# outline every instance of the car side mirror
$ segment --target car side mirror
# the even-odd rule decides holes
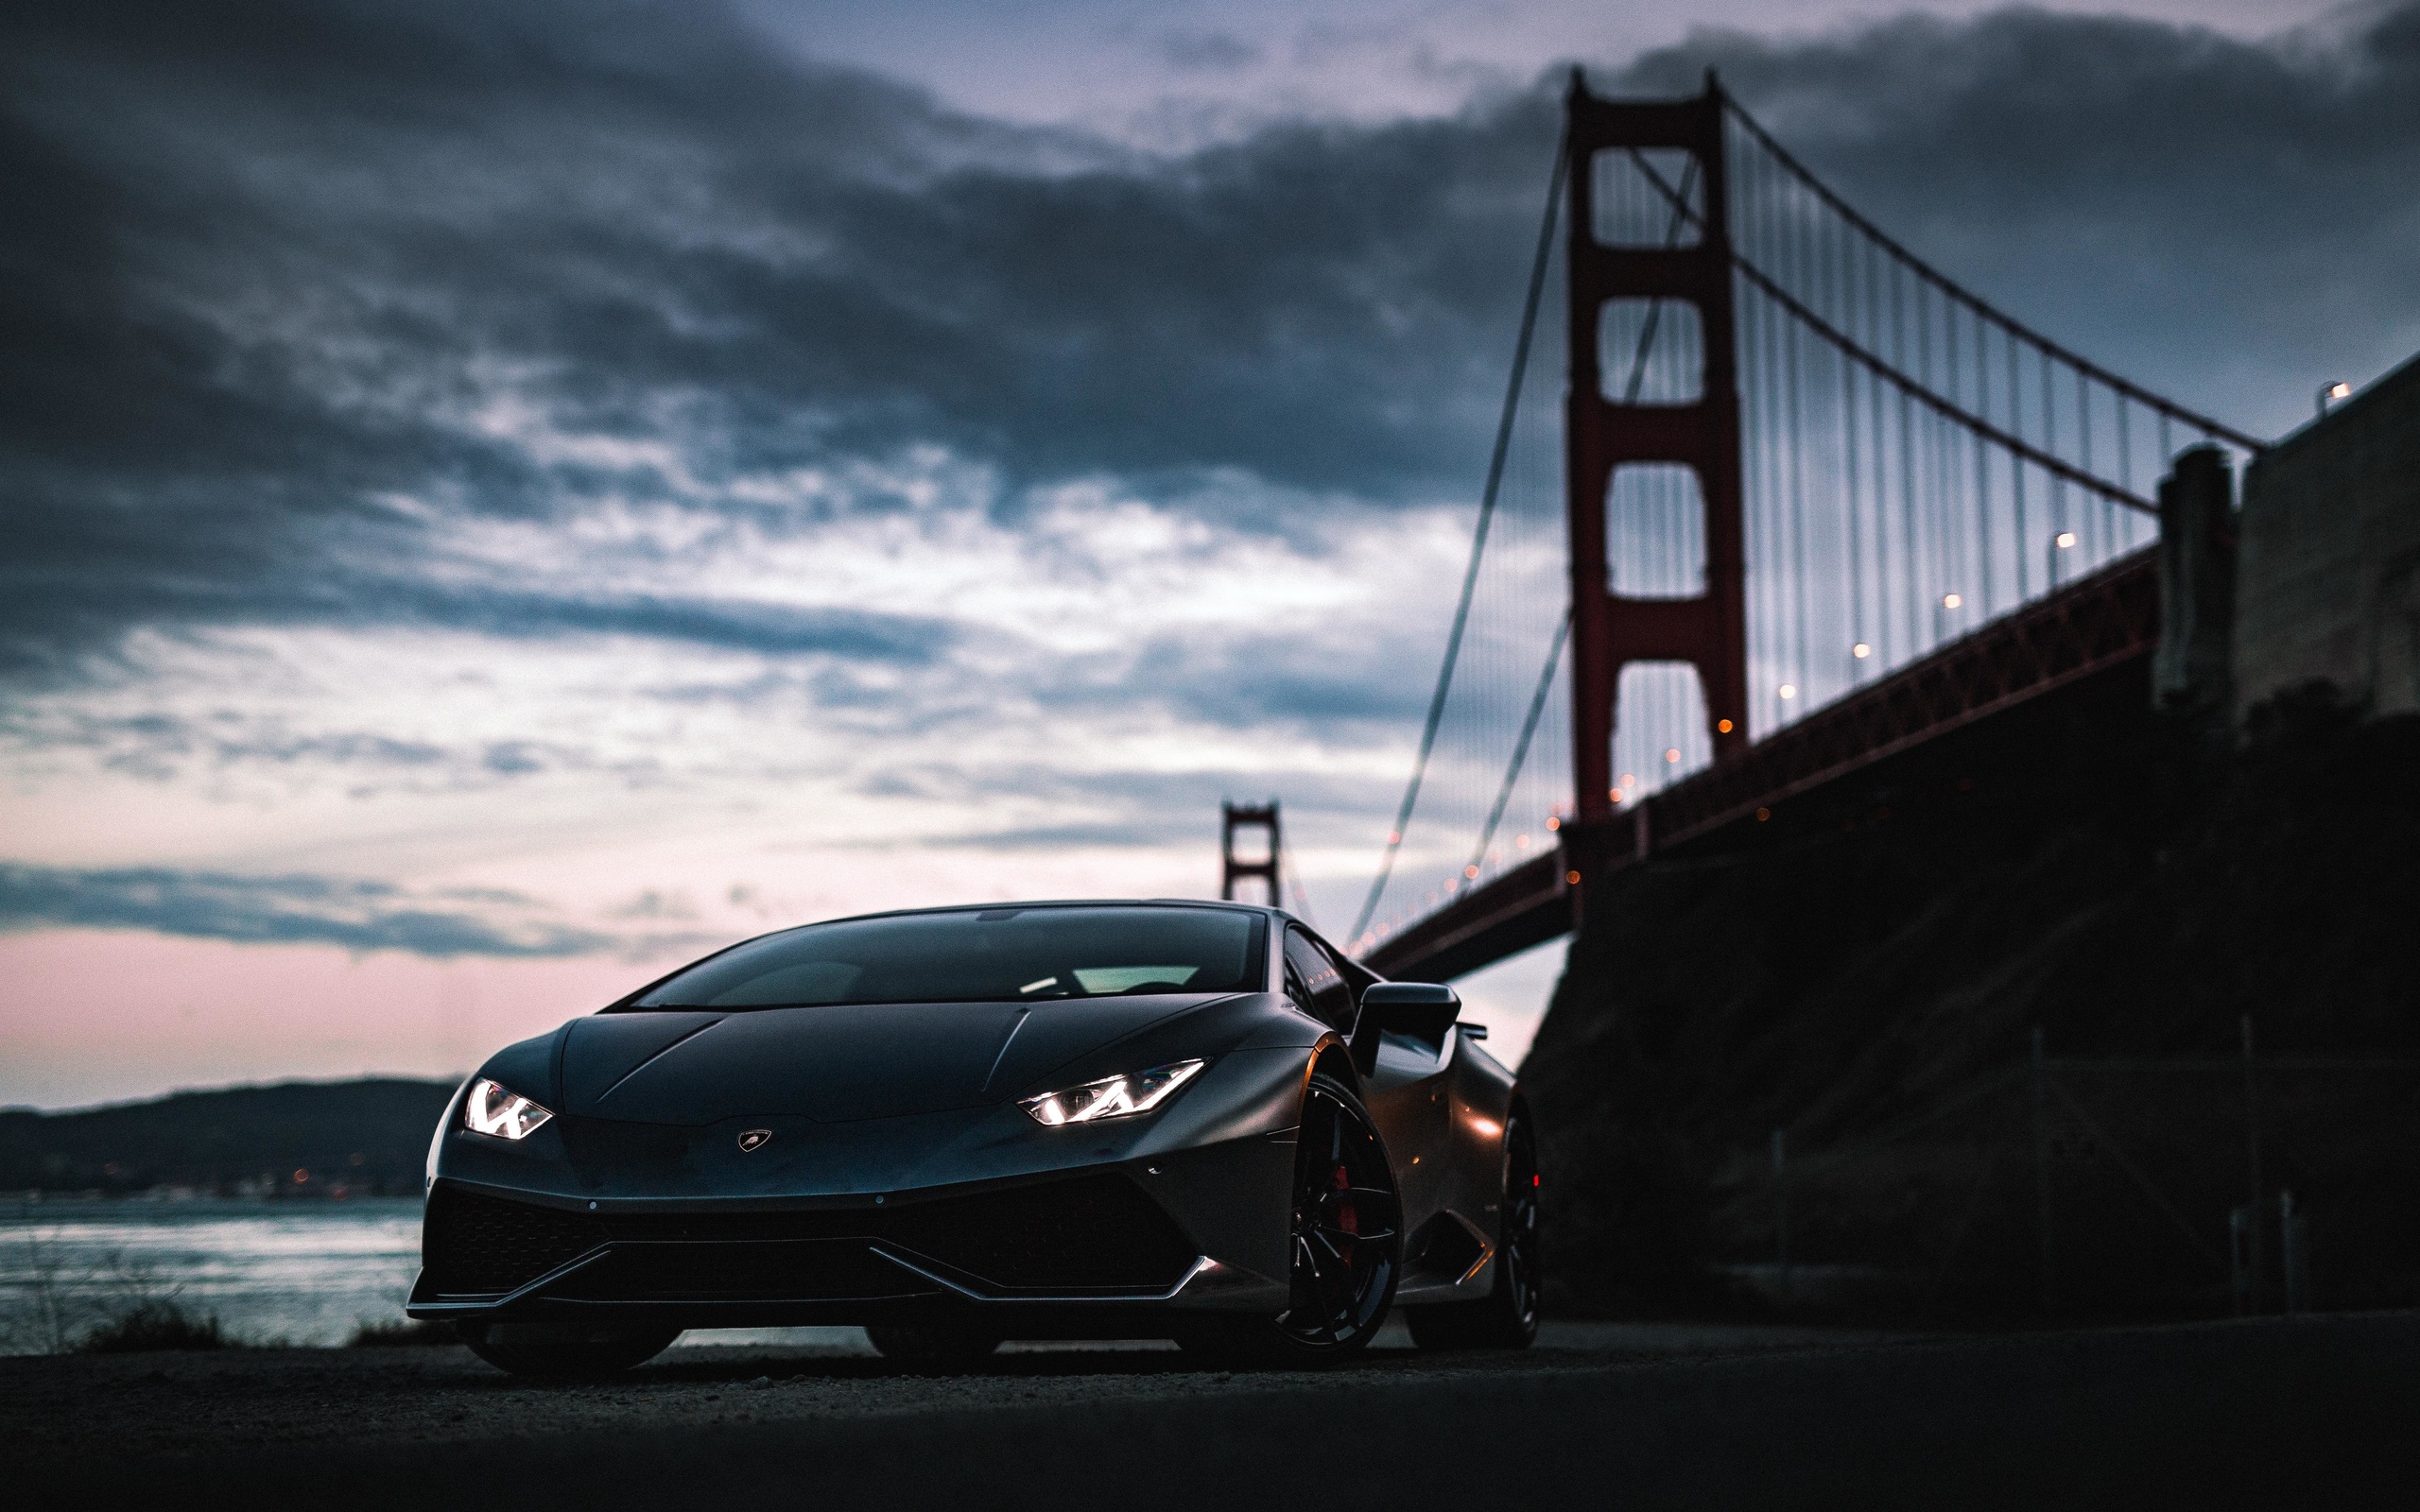
[[[1462,1006],[1459,996],[1451,988],[1439,984],[1383,982],[1367,987],[1361,994],[1360,1006],[1352,1040],[1353,1058],[1365,1075],[1374,1070],[1381,1034],[1392,1033],[1417,1039],[1441,1054]]]

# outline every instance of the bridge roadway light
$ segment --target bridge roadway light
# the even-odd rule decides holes
[[[1681,758],[1681,752],[1676,748],[1668,748],[1663,755],[1667,764],[1677,764]]]
[[[2319,417],[2325,419],[2331,402],[2349,398],[2352,387],[2346,382],[2337,381],[2320,386],[2317,397],[2317,410]]]
[[[1785,700],[1794,699],[1797,696],[1798,690],[1795,684],[1786,682],[1779,685],[1776,691],[1779,697]]]
[[[1868,643],[1858,642],[1852,646],[1852,656],[1859,661],[1869,658],[1873,652],[1873,647]]]
[[[1944,594],[1937,604],[1935,616],[1936,626],[1936,644],[1946,639],[1946,612],[1962,607],[1962,596],[1953,592]]]

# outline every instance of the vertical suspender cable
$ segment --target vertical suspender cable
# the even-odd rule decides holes
[[[1944,589],[1941,530],[1939,524],[1940,434],[1928,411],[1922,419],[1923,430],[1919,459],[1924,496],[1922,518],[1926,549],[1922,557],[1927,596],[1934,628],[1933,646],[1943,639],[1944,621],[1940,607]],[[1932,338],[1929,318],[1928,285],[1919,280],[1914,286],[1918,385],[1926,392],[1935,392],[1931,375]]]
[[[2047,455],[2056,457],[2055,391],[2049,353],[2037,346],[2042,382],[2044,438],[2042,450]],[[2052,535],[2064,532],[2066,526],[2064,479],[2053,472],[2048,481]],[[2048,557],[2050,562],[2048,588],[2055,590],[2059,583],[2057,549],[2055,545]]]
[[[2119,466],[2120,486],[2132,493],[2132,457],[2129,415],[2132,404],[2123,394],[2115,394],[2113,400]],[[2123,521],[2128,535],[2127,545],[2132,547],[2134,524],[2130,518]]]
[[[1876,638],[1884,643],[1885,665],[1893,664],[1898,654],[1891,615],[1890,533],[1887,528],[1887,421],[1880,376],[1867,372],[1869,388],[1873,451],[1876,552]],[[1881,323],[1876,249],[1871,239],[1865,242],[1867,340],[1869,350],[1879,351]]]
[[[1853,684],[1861,684],[1864,666],[1853,648],[1865,643],[1864,580],[1861,481],[1858,442],[1857,369],[1844,353],[1836,353],[1840,381],[1840,399],[1846,486],[1852,650],[1850,667]],[[1852,242],[1842,251],[1840,268],[1843,292],[1842,330],[1856,330],[1856,309]]]
[[[1897,432],[1899,458],[1899,483],[1903,519],[1903,559],[1908,576],[1901,603],[1906,613],[1907,644],[1911,656],[1925,642],[1917,600],[1920,555],[1913,488],[1914,453],[1911,429],[1911,400],[1904,387],[1899,391]],[[1904,300],[1901,294],[1901,268],[1895,261],[1891,266],[1892,337],[1894,368],[1906,371]]]
[[[1805,531],[1806,479],[1804,452],[1805,430],[1802,423],[1802,390],[1804,380],[1797,337],[1798,320],[1785,323],[1784,339],[1792,486],[1789,507],[1789,527],[1792,546],[1791,604],[1795,641],[1789,656],[1800,698],[1812,701],[1805,664],[1807,653]],[[1794,205],[1792,215],[1782,225],[1785,287],[1797,286],[1798,238]]]
[[[1978,560],[1981,580],[1982,614],[1987,620],[1997,612],[1992,545],[1994,534],[1990,505],[1989,449],[1979,436],[1973,438],[1976,472],[1975,515],[1978,537]],[[1989,378],[1987,327],[1979,315],[1975,317],[1975,352],[1977,382],[1977,414],[1989,416]]]
[[[1558,664],[1571,627],[1571,616],[1567,610],[1552,640],[1547,657],[1537,682],[1505,775],[1472,855],[1471,866],[1479,866],[1496,833],[1549,696]]]
[[[1778,620],[1773,601],[1775,573],[1772,517],[1777,488],[1774,477],[1777,465],[1771,367],[1770,303],[1753,285],[1742,285],[1748,303],[1743,327],[1752,340],[1750,373],[1754,490],[1749,512],[1750,542],[1745,566],[1752,577],[1750,637],[1756,679],[1754,705],[1766,730],[1779,722],[1772,704],[1774,629]],[[1749,228],[1761,252],[1762,232],[1768,207],[1762,181],[1757,192],[1758,219]]]
[[[2092,467],[2092,443],[2089,412],[2087,377],[2080,367],[2076,371],[2076,380],[2080,455],[2080,467],[2088,473]],[[2106,553],[2106,533],[2107,507],[2104,502],[2087,499],[2084,507],[2090,510],[2091,546],[2096,565]]]
[[[2025,484],[2025,460],[2013,453],[2010,457],[2016,540],[2015,557],[2018,597],[2020,604],[2030,598],[2030,564],[2033,548],[2028,519]],[[2023,438],[2020,347],[2013,333],[2003,332],[2008,356],[2010,434]]]
[[[1972,585],[1961,585],[1964,564],[1964,514],[1956,496],[1962,489],[1962,430],[1940,426],[1943,454],[1942,505],[1944,517],[1945,589],[1955,588],[1970,597],[1975,591]],[[1945,301],[1943,313],[1945,377],[1951,404],[1962,404],[1961,362],[1958,342],[1957,304]]]

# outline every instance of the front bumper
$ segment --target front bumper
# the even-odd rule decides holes
[[[1287,1196],[1294,1155],[1289,1130],[1123,1160],[992,1180],[873,1194],[738,1199],[591,1198],[440,1177],[432,1185],[424,1223],[424,1264],[406,1308],[413,1318],[619,1318],[689,1328],[897,1321],[986,1314],[1030,1336],[1152,1334],[1171,1311],[1282,1310],[1288,1303],[1283,1259]]]

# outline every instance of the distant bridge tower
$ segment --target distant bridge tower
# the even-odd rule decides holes
[[[1732,247],[1727,230],[1724,100],[1710,74],[1703,95],[1676,101],[1619,102],[1594,97],[1576,71],[1567,99],[1568,373],[1565,438],[1572,613],[1573,769],[1582,832],[1611,817],[1616,696],[1621,669],[1632,662],[1681,662],[1697,670],[1717,763],[1737,754],[1748,744],[1741,421],[1736,369]],[[1618,595],[1611,586],[1607,521],[1616,472],[1626,465],[1681,464],[1694,472],[1703,510],[1705,581],[1695,597],[1650,597]],[[1697,399],[1681,404],[1645,404],[1607,394],[1599,352],[1604,308],[1615,300],[1684,301],[1697,312],[1703,371]],[[1647,177],[1673,199],[1675,232],[1664,245],[1606,245],[1596,236],[1595,167],[1599,153],[1641,153],[1679,148],[1693,160],[1695,193],[1650,172]]]
[[[1274,799],[1264,805],[1238,804],[1231,801],[1222,802],[1222,875],[1220,898],[1230,901],[1236,900],[1236,885],[1241,880],[1257,879],[1266,884],[1268,904],[1283,906],[1279,872],[1281,850],[1279,805]],[[1238,831],[1265,830],[1268,841],[1264,859],[1239,858],[1236,842]]]

